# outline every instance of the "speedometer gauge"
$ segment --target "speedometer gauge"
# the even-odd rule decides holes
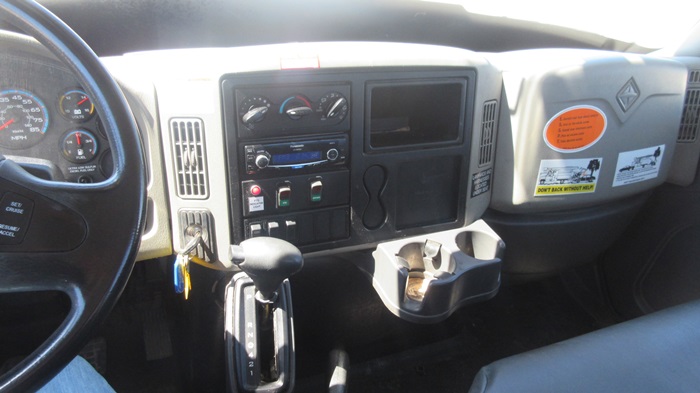
[[[48,116],[48,112],[43,102],[33,94],[26,91],[16,90],[6,90],[0,92],[0,146],[12,149],[22,149],[27,148],[37,143],[44,135],[48,127],[49,120]]]

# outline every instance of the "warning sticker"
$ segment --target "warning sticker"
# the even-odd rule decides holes
[[[476,173],[472,175],[472,190],[471,197],[475,197],[479,195],[483,194],[489,191],[491,183],[492,169],[490,168],[483,171]]]
[[[631,151],[619,153],[616,167],[614,180],[612,185],[613,187],[626,185],[652,179],[658,177],[659,172],[665,148],[665,144],[652,147]]]
[[[264,198],[263,196],[259,196],[257,197],[248,197],[249,212],[265,211],[264,210]]]
[[[549,196],[584,193],[591,193],[595,192],[597,181],[596,172],[600,170],[602,162],[602,158],[575,159],[549,160],[542,160],[539,169],[539,174],[535,188],[535,196]]]
[[[599,109],[593,106],[574,106],[566,109],[558,113],[549,120],[545,127],[543,134],[545,143],[552,149],[559,152],[568,153],[578,152],[586,149],[594,145],[597,141],[601,139],[607,127],[607,119],[604,113]]]

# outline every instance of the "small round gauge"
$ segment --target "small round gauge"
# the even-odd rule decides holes
[[[48,111],[42,101],[33,94],[29,92],[20,90],[5,90],[0,92],[0,146],[12,149],[24,149],[30,147],[40,141],[48,129],[49,121]]]
[[[337,92],[329,92],[320,99],[316,111],[321,113],[321,120],[332,120],[341,121],[347,116],[349,109],[349,105],[347,99],[341,94]]]
[[[250,126],[263,120],[271,105],[270,101],[266,98],[261,96],[251,96],[245,98],[241,103],[239,110],[241,120],[245,125]]]
[[[98,145],[96,137],[91,133],[87,131],[78,129],[78,130],[69,131],[62,140],[62,149],[63,157],[67,160],[74,163],[83,163],[88,162],[96,156],[98,151]]]
[[[71,90],[62,95],[59,100],[59,108],[60,112],[66,119],[77,122],[83,122],[88,120],[95,114],[95,107],[91,100],[86,93],[80,90]]]

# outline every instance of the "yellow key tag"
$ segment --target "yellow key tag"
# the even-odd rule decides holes
[[[189,267],[184,264],[182,265],[181,266],[182,272],[184,279],[184,296],[186,300],[187,300],[189,296],[189,292],[190,292],[192,288],[191,285],[191,279],[189,269]]]

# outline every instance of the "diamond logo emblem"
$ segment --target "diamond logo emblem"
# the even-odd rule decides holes
[[[627,82],[617,94],[617,99],[618,103],[623,111],[625,112],[629,110],[640,96],[640,92],[638,87],[634,79],[630,78]]]

